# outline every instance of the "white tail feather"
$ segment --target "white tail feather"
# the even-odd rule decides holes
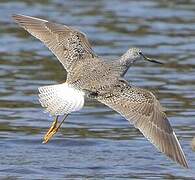
[[[79,110],[83,107],[84,103],[84,92],[83,92],[72,87],[66,83],[62,83],[64,84],[45,86],[41,87],[38,89],[40,94],[39,95],[39,100],[43,108],[44,107],[45,107],[47,112],[48,112],[52,115],[62,115],[70,113],[74,111],[78,111]]]

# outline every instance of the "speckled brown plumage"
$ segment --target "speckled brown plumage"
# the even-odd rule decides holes
[[[46,21],[44,20],[22,15],[14,15],[13,17],[16,22],[34,36],[42,41],[54,54],[62,64],[68,73],[66,83],[79,90],[85,92],[88,97],[93,98],[106,105],[118,112],[143,133],[143,135],[161,151],[173,160],[185,167],[188,167],[185,156],[165,114],[164,111],[159,102],[152,93],[146,90],[131,86],[123,78],[128,69],[136,60],[141,58],[140,50],[136,49],[130,49],[120,58],[116,61],[111,63],[105,61],[94,53],[85,35],[79,31],[71,27]]]

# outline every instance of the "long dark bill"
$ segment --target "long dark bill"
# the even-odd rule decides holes
[[[151,59],[147,57],[141,53],[139,54],[147,61],[159,64],[164,64],[161,62],[157,61],[153,59]]]

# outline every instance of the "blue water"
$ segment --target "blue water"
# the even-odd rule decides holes
[[[52,0],[34,1],[17,0],[13,1],[0,1],[0,8],[0,142],[0,179],[136,179],[195,179],[195,153],[191,150],[190,143],[195,134],[195,21],[195,1],[186,1],[144,0],[136,1],[105,1],[101,0],[97,1],[68,1]],[[109,58],[120,56],[130,47],[138,47],[142,49],[144,54],[166,63],[162,66],[141,62],[130,69],[126,76],[127,80],[140,87],[146,88],[154,92],[162,104],[168,109],[167,114],[186,154],[191,169],[187,170],[182,168],[157,151],[139,132],[117,113],[103,105],[94,101],[87,101],[85,107],[82,111],[72,114],[63,125],[59,133],[46,145],[41,143],[44,135],[52,121],[51,117],[44,113],[38,101],[37,88],[41,86],[63,82],[66,74],[60,64],[47,48],[37,40],[33,38],[15,24],[11,18],[12,13],[19,13],[44,18],[76,27],[86,33],[96,53]]]

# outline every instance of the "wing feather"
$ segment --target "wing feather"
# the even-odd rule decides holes
[[[103,95],[98,97],[97,100],[113,109],[118,112],[143,133],[144,136],[162,152],[164,153],[173,160],[177,162],[183,166],[187,168],[188,166],[185,156],[177,138],[171,127],[166,115],[163,111],[164,110],[158,101],[152,93],[146,90],[140,89],[141,88],[132,87],[126,84],[114,87],[111,92],[112,96]]]
[[[86,58],[90,58],[97,57],[97,56],[93,51],[85,34],[71,27],[66,26],[61,24],[50,22],[46,20],[40,19],[33,17],[21,15],[13,15],[13,19],[22,27],[26,30],[32,35],[37,38],[41,41],[49,48],[62,64],[67,71],[70,71],[73,66],[76,62],[80,60],[84,60]]]

